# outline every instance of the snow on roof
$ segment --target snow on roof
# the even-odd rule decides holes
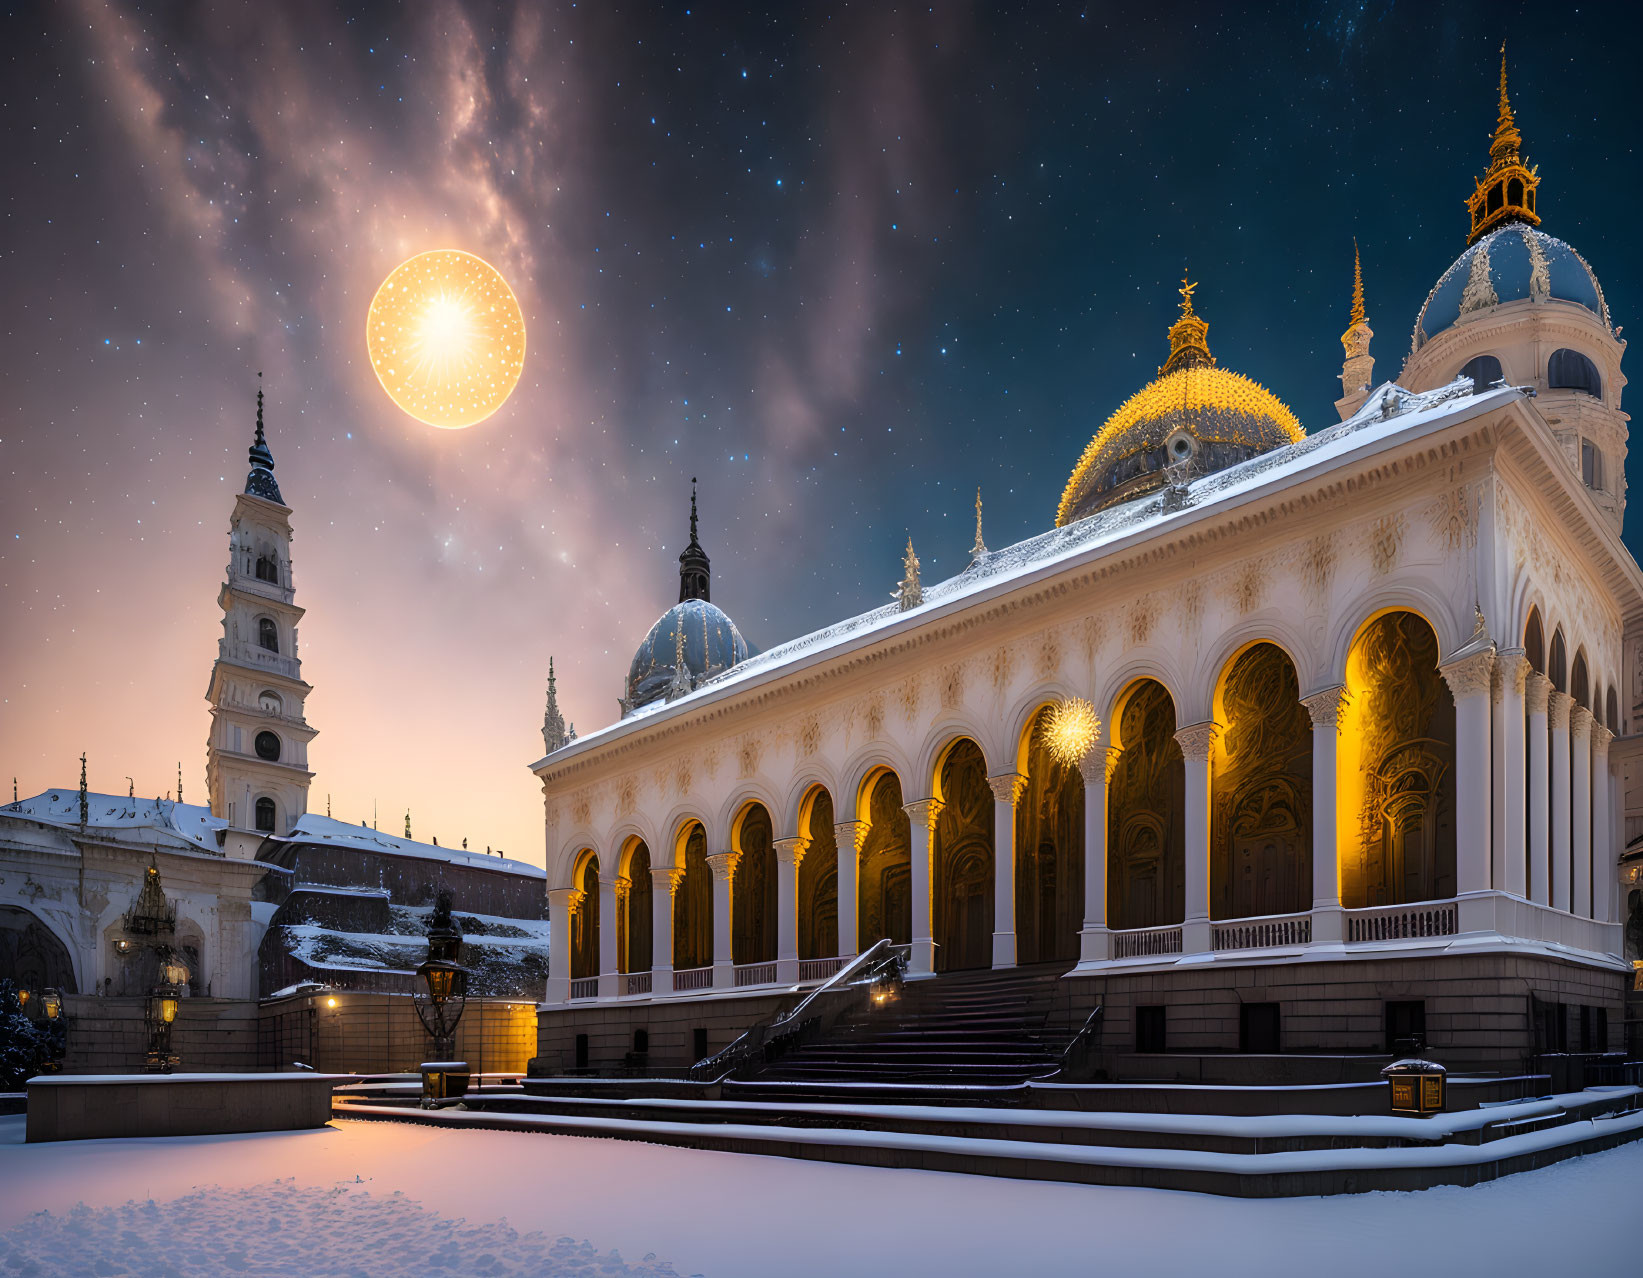
[[[1141,531],[1165,528],[1211,506],[1287,476],[1324,469],[1356,451],[1426,427],[1450,416],[1471,415],[1527,395],[1523,389],[1499,384],[1477,394],[1471,378],[1460,378],[1448,385],[1417,394],[1388,381],[1371,393],[1355,415],[1293,443],[1193,480],[1180,495],[1162,490],[979,556],[959,575],[923,587],[923,603],[903,613],[894,602],[772,647],[699,684],[692,692],[671,702],[659,701],[633,711],[629,716],[570,742],[546,758],[572,758],[648,717],[661,714],[820,653],[898,626],[913,627],[937,610],[987,592],[997,592],[1090,555]]]
[[[419,858],[443,860],[447,863],[516,874],[544,880],[546,876],[543,868],[509,858],[419,842],[363,826],[357,826],[309,812],[298,819],[289,834],[277,837],[277,842],[339,846]]]
[[[213,816],[208,808],[169,801],[87,792],[87,831],[106,835],[117,831],[145,844],[161,838],[179,840],[216,855],[223,855],[217,834],[227,828],[227,821]],[[0,814],[19,816],[39,823],[65,829],[80,829],[80,793],[77,785],[53,790],[0,807]]]

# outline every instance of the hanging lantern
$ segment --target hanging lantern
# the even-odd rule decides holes
[[[60,991],[53,988],[47,988],[42,993],[42,1008],[47,1020],[54,1021],[60,1017],[62,1009],[62,1001]]]

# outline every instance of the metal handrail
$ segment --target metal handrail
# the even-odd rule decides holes
[[[848,991],[858,994],[887,983],[899,986],[906,968],[906,955],[887,938],[881,939],[800,1000],[794,1008],[750,1028],[722,1050],[699,1061],[685,1073],[688,1080],[702,1082],[718,1082],[758,1057],[765,1058],[796,1045],[821,1027],[822,1014],[806,1015],[822,996]]]

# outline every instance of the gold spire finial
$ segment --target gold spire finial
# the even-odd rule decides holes
[[[1490,147],[1490,163],[1483,177],[1476,182],[1474,192],[1468,199],[1471,216],[1471,230],[1468,243],[1472,243],[1497,226],[1514,220],[1538,226],[1540,220],[1536,211],[1538,176],[1535,170],[1526,166],[1521,157],[1522,136],[1515,123],[1515,118],[1509,98],[1504,41],[1501,46],[1497,124]]]
[[[1197,316],[1192,303],[1192,296],[1199,284],[1190,281],[1184,269],[1180,290],[1181,301],[1179,317],[1169,330],[1170,355],[1159,371],[1161,377],[1187,367],[1204,365],[1213,366],[1215,361],[1207,346],[1207,322]]]
[[[971,550],[972,560],[987,552],[982,533],[982,505],[981,490],[979,485],[976,492],[975,509],[975,539]]]
[[[1358,244],[1354,236],[1354,282],[1351,313],[1349,327],[1364,322],[1366,318],[1361,260],[1361,256]]]

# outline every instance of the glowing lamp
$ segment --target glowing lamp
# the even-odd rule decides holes
[[[1058,762],[1070,766],[1078,765],[1099,742],[1102,724],[1090,702],[1081,697],[1065,698],[1051,706],[1045,728],[1045,741],[1052,756]]]
[[[59,990],[47,988],[42,995],[42,1008],[47,1019],[53,1021],[57,1020],[61,1014],[62,1006],[61,996]]]
[[[179,1000],[175,997],[168,996],[160,999],[160,1018],[167,1026],[175,1021],[179,1008]]]
[[[167,957],[161,968],[162,982],[168,985],[181,987],[189,982],[190,972],[187,966],[173,956]]]
[[[17,997],[21,1008],[26,1014],[29,1002],[32,996],[32,992],[27,988],[17,990]]]
[[[1446,1068],[1437,1062],[1412,1057],[1395,1061],[1381,1070],[1389,1085],[1389,1107],[1393,1113],[1424,1117],[1444,1110],[1446,1103]]]
[[[335,996],[331,996],[326,999],[326,1006],[330,1009],[335,1009],[338,1005],[338,1001]]]

